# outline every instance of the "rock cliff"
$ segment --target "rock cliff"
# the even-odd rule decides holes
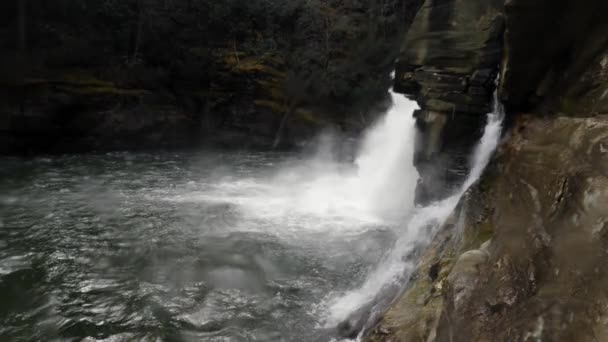
[[[366,340],[375,341],[608,341],[608,283],[604,261],[607,249],[608,195],[608,71],[608,28],[600,13],[606,13],[608,4],[601,2],[539,1],[509,0],[495,17],[504,18],[499,89],[499,94],[507,110],[507,129],[500,147],[481,179],[467,192],[450,219],[444,224],[422,256],[417,270],[404,293],[384,316]],[[400,89],[421,100],[422,110],[442,112],[427,95],[433,88],[414,73],[403,72],[408,82]],[[419,141],[419,150],[447,155],[452,139],[444,133],[431,137]],[[466,8],[472,1],[428,1],[427,10],[441,5]],[[448,29],[433,36],[429,28],[428,37],[439,45],[456,34]],[[462,113],[481,114],[483,105],[477,110],[471,106]],[[441,196],[441,192],[424,184],[433,196]],[[421,65],[416,70],[435,68],[437,64]],[[474,38],[469,46],[483,52]],[[466,124],[455,116],[455,127]],[[438,179],[436,172],[426,178],[431,181]],[[404,47],[412,47],[409,33]],[[476,72],[469,70],[463,77],[472,77]],[[445,92],[436,96],[445,103]],[[456,109],[462,102],[450,101]],[[424,115],[417,119],[426,124]],[[429,147],[429,139],[437,139]],[[453,53],[462,57],[457,48]]]
[[[420,135],[417,146],[416,163],[423,176],[418,191],[419,203],[435,199],[447,185],[456,183],[466,175],[466,159],[480,134],[485,114],[491,111],[491,102],[502,54],[504,24],[503,5],[500,1],[461,1],[427,0],[419,10],[407,34],[397,66],[395,89],[414,97],[422,108],[417,114]]]

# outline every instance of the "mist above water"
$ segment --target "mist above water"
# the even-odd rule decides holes
[[[443,220],[452,209],[441,204],[424,209],[414,207],[415,189],[419,176],[413,164],[415,129],[414,111],[419,108],[416,103],[403,96],[391,92],[392,106],[364,135],[356,154],[354,164],[344,163],[331,152],[334,140],[327,136],[321,138],[318,151],[311,157],[277,166],[275,174],[264,179],[255,178],[224,182],[217,185],[219,191],[212,193],[207,192],[198,197],[187,194],[182,200],[210,200],[235,203],[252,218],[268,220],[272,223],[265,226],[266,232],[293,239],[301,239],[312,234],[314,239],[347,236],[375,230],[379,228],[391,230],[396,237],[394,246],[377,246],[374,241],[369,241],[369,248],[381,248],[375,252],[383,256],[381,262],[374,261],[366,266],[369,273],[360,287],[350,289],[346,292],[337,288],[325,296],[322,302],[314,304],[319,318],[328,329],[336,325],[354,311],[373,300],[388,284],[393,285],[413,264],[400,261],[412,247],[429,236],[420,229],[433,220]]]
[[[333,140],[329,138],[321,139],[318,151],[310,158],[303,159],[298,163],[280,168],[275,176],[267,181],[266,188],[270,193],[259,193],[265,197],[265,207],[269,202],[276,205],[272,211],[284,214],[295,213],[319,215],[325,219],[340,217],[348,221],[354,219],[378,223],[400,218],[407,214],[414,206],[414,193],[419,174],[413,164],[415,125],[413,113],[418,108],[417,104],[401,95],[392,93],[392,107],[364,135],[355,157],[354,165],[345,164],[340,157],[331,153]]]

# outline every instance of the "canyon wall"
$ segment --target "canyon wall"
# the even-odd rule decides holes
[[[422,255],[417,271],[403,295],[399,297],[366,339],[372,341],[602,341],[608,340],[608,281],[605,262],[608,240],[608,61],[607,26],[601,15],[608,10],[608,4],[594,1],[544,1],[510,0],[496,17],[505,22],[502,43],[499,95],[507,110],[506,131],[499,149],[481,179],[465,194],[458,207]],[[455,116],[453,125],[446,124],[442,134],[423,133],[417,150],[447,156],[452,139],[445,131],[466,124]],[[428,84],[418,81],[414,88],[410,80],[422,77],[405,71],[402,76],[408,79],[401,90],[421,100],[423,110],[439,112]],[[472,1],[427,1],[424,8],[447,6],[453,8],[473,6]],[[439,45],[458,34],[449,30],[436,33],[429,28],[427,37]],[[411,40],[421,35],[417,31],[412,38],[408,33],[404,46],[412,48]],[[424,54],[428,42],[407,55]],[[436,63],[416,66],[417,70],[435,69]],[[438,170],[433,172],[424,181],[436,182]],[[432,195],[439,196],[445,191],[427,187]],[[474,38],[467,46],[483,50]],[[483,111],[480,104],[478,112],[469,106],[469,113],[480,115]],[[422,170],[433,160],[428,158],[419,166]],[[444,104],[447,91],[436,96]],[[422,114],[418,120],[427,125],[429,120]],[[424,11],[420,11],[416,19],[428,16]],[[472,78],[476,71],[469,71],[464,77]],[[476,18],[480,23],[486,17],[482,14]],[[454,139],[457,146],[464,137]],[[462,102],[451,101],[456,108]]]

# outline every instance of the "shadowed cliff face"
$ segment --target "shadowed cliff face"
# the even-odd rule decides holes
[[[485,182],[471,196],[470,202],[483,195],[490,204],[486,215],[476,215],[477,210],[462,210],[464,230],[469,237],[491,231],[491,240],[480,249],[468,251],[457,258],[447,279],[445,311],[441,315],[437,330],[437,341],[511,341],[539,340],[546,341],[602,341],[608,337],[605,321],[608,298],[605,262],[608,239],[606,232],[608,220],[608,157],[605,152],[608,141],[608,116],[584,119],[574,118],[542,119],[520,118],[507,142],[502,148]],[[479,205],[465,201],[463,208]]]
[[[502,35],[504,27],[501,1],[451,1],[427,0],[418,12],[405,40],[397,67],[396,89],[413,97],[419,102],[421,109],[417,114],[420,136],[418,140],[416,163],[423,176],[418,191],[418,202],[428,202],[446,193],[445,188],[462,180],[467,171],[467,158],[473,146],[480,136],[486,113],[491,111],[491,101],[502,53]]]
[[[501,1],[463,1],[427,0],[421,8],[407,34],[399,60],[396,87],[401,91],[415,96],[424,110],[439,112],[485,114],[491,110],[489,104],[493,91],[494,81],[502,51],[502,36],[504,24]]]
[[[478,183],[469,191],[421,257],[417,273],[402,296],[384,316],[367,340],[374,341],[603,341],[608,339],[607,310],[608,298],[605,262],[608,240],[606,232],[608,221],[608,27],[602,17],[606,10],[606,2],[534,1],[507,0],[504,11],[505,29],[499,92],[507,111],[508,130],[494,159]],[[433,104],[423,96],[433,87],[417,80],[416,75],[404,73],[409,78],[402,90]],[[462,141],[439,135],[440,144],[430,145],[423,138],[418,149],[424,151]],[[429,37],[437,44],[445,39],[449,41],[456,33],[447,29]],[[436,60],[426,60],[432,64],[416,66],[417,70],[434,67]],[[467,123],[456,116],[454,127]],[[452,6],[465,6],[459,2],[450,2]]]
[[[506,15],[508,26],[505,37],[506,43],[505,67],[502,72],[504,77],[501,87],[501,97],[511,110],[516,111],[539,110],[549,115],[554,115],[556,111],[570,115],[585,116],[592,113],[599,113],[608,111],[605,92],[608,86],[600,80],[605,80],[606,57],[608,46],[608,24],[605,19],[605,14],[608,10],[608,2],[585,0],[577,2],[560,0],[556,1],[540,0],[525,1],[511,0],[506,2]]]

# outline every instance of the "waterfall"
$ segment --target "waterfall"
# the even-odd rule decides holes
[[[481,175],[488,163],[492,155],[498,144],[502,129],[502,125],[504,118],[504,108],[502,104],[498,99],[497,93],[495,92],[493,100],[493,111],[487,115],[487,121],[482,138],[476,147],[473,156],[471,166],[471,170],[465,182],[460,190],[462,193],[468,189]]]
[[[413,164],[415,125],[413,113],[418,107],[416,103],[401,95],[391,92],[393,104],[383,119],[376,124],[366,135],[355,163],[358,167],[357,180],[361,192],[360,194],[367,202],[368,209],[383,215],[394,215],[399,212],[403,214],[413,208],[415,188],[419,175]]]
[[[424,207],[415,207],[403,225],[402,231],[393,249],[367,277],[364,283],[359,287],[330,300],[326,326],[334,326],[345,323],[358,328],[362,333],[368,322],[375,322],[377,317],[382,313],[407,282],[416,266],[416,260],[409,257],[417,250],[429,244],[438,229],[453,211],[466,190],[478,180],[489,161],[499,142],[504,114],[503,108],[495,96],[493,112],[487,115],[487,121],[482,138],[475,148],[471,160],[470,173],[460,188],[453,195]],[[376,143],[380,144],[371,150],[386,148],[388,154],[395,152],[399,147],[387,145],[377,136],[381,125],[370,131],[368,144]],[[373,171],[376,163],[366,152],[365,147],[362,154],[366,156],[357,159],[366,163],[359,163],[361,176],[370,177],[366,174]],[[381,185],[376,189],[390,198],[396,196],[393,192],[404,190],[390,185],[391,180],[377,180]],[[406,166],[402,171],[392,170],[387,173],[382,173],[382,177],[389,175],[395,177],[411,177],[412,182],[418,176]],[[411,132],[414,128],[410,127],[399,142],[412,146],[414,142]],[[412,150],[408,148],[401,152],[408,153],[394,160],[412,160],[413,156]],[[393,94],[395,103],[399,103],[398,95]],[[412,112],[400,113],[409,117]],[[403,210],[408,211],[408,207],[404,205]],[[408,189],[413,192],[413,188]],[[393,141],[389,138],[384,139]]]
[[[354,288],[342,288],[326,295],[313,305],[314,316],[319,317],[324,328],[330,329],[347,324],[355,334],[361,332],[383,312],[403,289],[416,266],[415,252],[428,245],[436,231],[453,211],[464,192],[480,177],[498,143],[502,126],[503,112],[498,100],[492,113],[488,114],[484,133],[471,158],[470,173],[462,185],[453,195],[424,207],[414,206],[414,195],[419,175],[413,164],[416,129],[413,113],[418,107],[416,103],[399,94],[391,92],[392,106],[364,135],[357,152],[354,165],[333,159],[331,136],[320,139],[318,153],[312,158],[301,159],[277,168],[276,174],[269,177],[252,177],[221,180],[212,186],[218,191],[182,196],[178,200],[210,201],[233,204],[247,220],[237,229],[270,234],[283,241],[298,244],[304,239],[318,240],[318,245],[328,240],[343,241],[370,231],[380,230],[394,237],[394,245],[387,242],[385,254],[377,257],[369,266],[366,277]]]

